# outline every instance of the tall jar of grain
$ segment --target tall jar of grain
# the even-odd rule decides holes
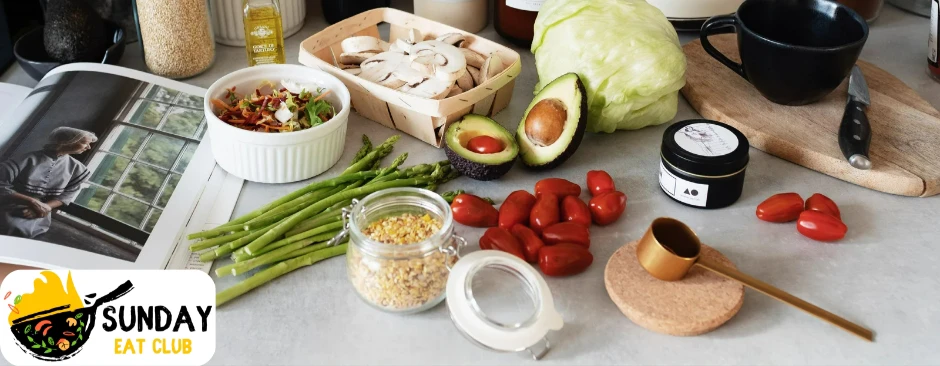
[[[138,24],[138,30],[146,66],[154,74],[176,79],[192,77],[208,69],[214,63],[215,49],[208,0],[134,0]]]

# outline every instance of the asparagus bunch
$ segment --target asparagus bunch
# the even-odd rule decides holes
[[[217,294],[217,304],[221,305],[284,274],[329,258],[345,253],[346,243],[330,243],[343,228],[340,211],[355,199],[360,199],[374,192],[397,187],[419,187],[432,189],[459,176],[446,160],[431,164],[422,164],[403,169],[398,169],[408,157],[407,153],[401,154],[387,167],[381,168],[382,160],[391,153],[400,136],[393,136],[374,148],[367,136],[362,135],[363,146],[356,154],[350,166],[337,177],[310,184],[218,227],[189,235],[189,240],[198,240],[191,244],[190,251],[200,252],[200,260],[207,262],[230,254],[233,263],[216,269],[216,276],[239,275],[263,266],[269,266],[232,287]]]

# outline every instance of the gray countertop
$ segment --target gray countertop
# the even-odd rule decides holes
[[[940,362],[940,274],[936,265],[940,258],[936,242],[940,232],[940,198],[907,198],[876,192],[817,173],[753,149],[742,198],[730,208],[707,211],[682,206],[665,196],[658,186],[658,150],[665,125],[636,131],[586,135],[578,152],[561,168],[538,174],[516,168],[498,182],[479,182],[462,178],[440,189],[461,189],[500,199],[515,189],[531,189],[538,179],[553,176],[583,183],[586,170],[606,169],[629,198],[627,212],[615,225],[592,229],[594,263],[585,273],[572,277],[546,279],[566,326],[548,336],[555,347],[542,364],[935,364]],[[452,325],[445,305],[411,316],[388,315],[373,309],[358,298],[347,279],[344,259],[336,258],[293,272],[219,309],[217,349],[210,364],[498,364],[533,363],[524,355],[494,353],[469,343]],[[630,322],[609,299],[602,280],[605,262],[618,247],[640,237],[652,220],[663,215],[679,218],[699,233],[704,242],[720,250],[743,271],[876,331],[876,343],[869,343],[749,289],[742,309],[732,320],[713,332],[695,337],[675,337],[650,332]],[[940,85],[925,74],[928,20],[887,6],[873,28],[861,58],[895,74],[932,104],[940,108]],[[754,218],[755,206],[771,194],[794,191],[805,197],[819,191],[839,202],[849,231],[846,239],[834,244],[817,243],[799,235],[792,224],[767,224]],[[519,48],[524,63],[510,107],[494,118],[512,130],[521,118],[537,78],[531,53]],[[350,118],[347,149],[339,164],[323,176],[333,176],[346,166],[359,145],[359,136],[365,133],[378,142],[395,132],[354,114]],[[219,45],[216,64],[204,74],[185,81],[205,88],[223,74],[245,66],[244,49]],[[269,185],[246,183],[235,210],[238,216],[303,184]],[[311,4],[304,30],[287,40],[287,59],[296,64],[299,41],[325,27],[317,2]],[[444,159],[444,153],[406,135],[395,149],[412,153],[407,165]],[[3,75],[0,81],[36,85],[15,65]],[[121,65],[143,68],[137,45],[130,45]],[[699,117],[681,98],[676,121]],[[458,232],[475,244],[483,230],[458,227]],[[238,279],[229,277],[215,281],[220,289],[233,285]],[[479,35],[497,41],[501,40],[490,27]]]

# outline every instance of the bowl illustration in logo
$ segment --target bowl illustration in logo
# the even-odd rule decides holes
[[[73,357],[81,350],[91,334],[95,324],[95,315],[99,306],[122,297],[133,289],[133,284],[128,280],[107,294],[96,299],[96,294],[85,295],[85,303],[91,306],[83,306],[74,290],[70,274],[68,280],[68,292],[61,289],[61,281],[53,272],[45,271],[41,273],[49,281],[43,284],[38,278],[35,283],[35,291],[31,294],[23,295],[23,300],[15,307],[29,309],[28,315],[11,314],[11,330],[18,344],[23,351],[35,358],[46,361],[60,361]]]

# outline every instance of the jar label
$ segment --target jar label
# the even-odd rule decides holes
[[[726,155],[734,151],[738,146],[739,142],[737,136],[730,130],[722,126],[708,123],[694,123],[686,126],[677,131],[674,138],[679,147],[689,152],[697,155],[710,157]]]
[[[538,12],[542,6],[545,0],[506,0],[506,5],[510,7],[522,10]]]
[[[705,184],[694,183],[683,179],[675,175],[668,171],[662,161],[660,163],[660,172],[659,179],[662,190],[668,195],[676,200],[693,206],[702,207],[706,207],[709,186]]]

